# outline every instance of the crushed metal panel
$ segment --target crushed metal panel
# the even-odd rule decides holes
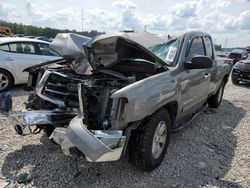
[[[91,47],[93,43],[95,43],[104,39],[113,38],[117,38],[119,37],[133,41],[138,44],[144,47],[144,48],[148,48],[158,44],[167,40],[168,39],[158,36],[158,35],[147,32],[132,32],[130,33],[121,32],[117,33],[111,33],[100,35],[94,38],[86,43],[86,46]]]
[[[90,40],[84,44],[86,54],[93,68],[100,66],[109,67],[117,63],[122,59],[126,58],[130,58],[131,53],[136,50],[140,53],[147,57],[153,62],[160,62],[166,64],[154,54],[147,49],[151,47],[164,42],[168,39],[163,38],[151,33],[145,32],[139,33],[133,32],[131,33],[114,33],[101,35],[94,38]]]
[[[66,59],[74,60],[73,64],[77,73],[81,74],[85,72],[89,66],[88,60],[86,59],[86,55],[83,48],[83,43],[84,43],[91,39],[91,38],[84,36],[72,33],[58,33],[53,41],[50,45],[50,49],[51,48],[56,51],[59,55]]]

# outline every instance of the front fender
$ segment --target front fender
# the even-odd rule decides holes
[[[158,109],[170,102],[177,100],[178,89],[177,86],[177,82],[168,70],[167,72],[161,73],[142,80],[134,83],[119,90],[112,94],[111,98],[116,99],[122,98],[126,98],[128,102],[124,107],[123,113],[125,113],[124,120],[126,123],[140,120],[150,115]]]

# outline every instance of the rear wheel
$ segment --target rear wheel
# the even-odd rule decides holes
[[[4,70],[0,69],[0,92],[2,92],[8,89],[13,85],[14,81],[11,74],[8,72]]]
[[[161,109],[155,113],[145,122],[131,135],[129,152],[130,160],[133,164],[142,170],[150,171],[158,167],[164,158],[169,143],[170,137],[171,123],[170,116],[167,110]]]
[[[215,94],[208,98],[208,103],[210,107],[214,108],[218,108],[220,105],[221,104],[224,92],[225,82],[223,81],[220,86],[218,90]]]

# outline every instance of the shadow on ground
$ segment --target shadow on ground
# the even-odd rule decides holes
[[[11,153],[6,157],[2,169],[2,173],[6,178],[14,180],[18,174],[25,171],[30,174],[32,185],[36,187],[49,187],[53,186],[58,187],[196,187],[210,185],[220,187],[242,187],[233,180],[226,180],[224,177],[230,170],[237,142],[235,137],[233,131],[246,114],[246,110],[236,106],[227,100],[223,100],[221,107],[215,110],[209,109],[199,116],[185,129],[175,134],[173,134],[167,154],[163,162],[157,169],[152,172],[142,172],[138,170],[125,160],[119,162],[105,163],[85,163],[83,158],[68,157],[63,155],[60,147],[47,142],[42,136],[43,144],[23,146],[21,150],[17,150]]]
[[[241,82],[237,84],[234,84],[235,86],[242,87],[250,89],[250,83],[245,82]]]

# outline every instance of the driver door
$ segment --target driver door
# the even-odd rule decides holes
[[[181,101],[182,109],[181,107],[182,115],[184,116],[193,112],[194,112],[201,107],[206,102],[209,92],[209,88],[211,76],[210,70],[208,69],[185,69],[185,67],[183,73],[182,71],[181,84]],[[186,61],[191,61],[192,57],[193,57],[197,55],[205,55],[205,49],[203,40],[202,36],[197,36],[192,38],[190,46],[186,57]]]

